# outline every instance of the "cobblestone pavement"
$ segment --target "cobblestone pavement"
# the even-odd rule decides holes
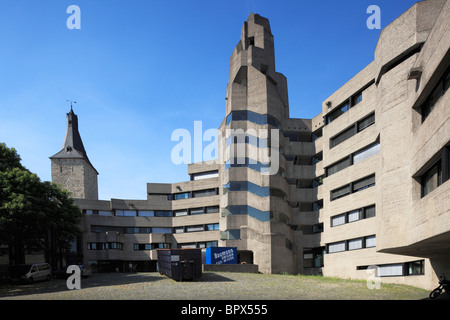
[[[205,272],[199,281],[191,282],[177,282],[156,272],[150,273],[103,273],[95,274],[86,279],[81,279],[81,290],[68,290],[65,279],[53,279],[49,281],[30,284],[16,285],[9,285],[0,287],[0,299],[51,300],[141,300],[145,299],[158,300],[224,300],[229,299],[238,300],[243,299],[250,300],[279,299],[283,300],[316,299],[326,300],[333,299],[391,300],[398,299],[427,299],[428,291],[408,286],[382,284],[381,289],[368,289],[364,281],[329,280],[316,278],[282,275],[245,274],[241,273],[219,273]]]

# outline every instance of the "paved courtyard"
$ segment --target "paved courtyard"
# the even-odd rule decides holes
[[[368,289],[365,281],[350,281],[324,278],[283,275],[272,275],[237,273],[219,273],[205,272],[199,281],[193,282],[177,282],[163,275],[153,273],[101,273],[95,274],[86,279],[81,279],[81,290],[68,290],[65,279],[58,279],[30,284],[0,286],[0,299],[27,300],[172,300],[238,300],[242,299],[251,300],[308,300],[312,299],[329,300],[345,299],[350,300],[397,300],[402,299],[415,300],[428,298],[429,291],[413,287],[400,285],[382,284],[380,289]]]

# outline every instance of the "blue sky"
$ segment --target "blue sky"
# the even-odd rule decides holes
[[[412,0],[301,1],[297,0],[157,0],[2,0],[0,14],[0,141],[17,150],[25,166],[44,180],[51,180],[50,157],[61,149],[66,127],[66,113],[71,109],[67,99],[77,101],[74,110],[79,118],[79,130],[89,157],[99,173],[99,198],[146,199],[146,182],[170,183],[188,180],[186,164],[176,165],[171,161],[171,150],[178,143],[171,141],[171,133],[180,127],[193,132],[194,121],[202,121],[203,130],[218,128],[225,115],[225,99],[230,55],[240,38],[241,26],[252,11],[269,19],[275,42],[276,69],[287,77],[291,118],[312,118],[321,112],[321,102],[373,60],[374,50],[381,30],[366,28],[367,7],[373,4],[381,8],[381,29],[386,26],[416,2]],[[79,6],[81,13],[81,30],[69,30],[65,23],[71,15],[65,11],[71,4]]]

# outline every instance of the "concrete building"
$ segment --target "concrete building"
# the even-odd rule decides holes
[[[156,248],[227,246],[237,247],[239,262],[258,265],[259,271],[265,273],[320,274],[345,278],[367,279],[373,267],[382,281],[410,284],[430,289],[437,283],[437,276],[450,270],[450,124],[449,94],[450,76],[450,1],[426,0],[415,4],[382,31],[375,49],[373,61],[323,102],[322,112],[312,119],[290,119],[286,78],[275,69],[274,39],[267,19],[252,13],[243,26],[240,39],[230,58],[229,80],[226,91],[226,113],[219,129],[219,159],[214,163],[194,163],[187,167],[192,180],[173,184],[147,184],[147,200],[97,200],[97,172],[89,161],[80,138],[76,116],[71,109],[67,116],[68,126],[62,150],[52,157],[52,179],[70,191],[85,214],[82,225],[84,233],[78,244],[83,263],[95,263],[103,270],[125,270],[130,263],[140,270],[155,270]]]

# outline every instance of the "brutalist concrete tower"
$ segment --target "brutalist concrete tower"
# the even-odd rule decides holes
[[[70,111],[67,115],[67,129],[62,148],[59,152],[51,157],[51,164],[52,182],[59,184],[62,188],[71,192],[73,198],[87,199],[94,200],[98,200],[98,190],[97,177],[98,173],[89,160],[78,130],[78,120],[77,115],[73,112],[72,107]]]
[[[219,128],[222,138],[219,144],[220,158],[224,164],[220,173],[220,178],[223,185],[221,196],[221,246],[237,246],[240,262],[256,263],[262,273],[296,272],[294,265],[293,233],[288,223],[291,217],[291,209],[288,202],[289,187],[285,178],[286,162],[280,152],[283,148],[283,139],[280,139],[282,123],[289,117],[289,110],[286,78],[275,70],[274,42],[268,19],[252,13],[244,24],[241,33],[241,38],[234,50],[230,59],[229,82],[227,86],[226,109],[226,117]]]

